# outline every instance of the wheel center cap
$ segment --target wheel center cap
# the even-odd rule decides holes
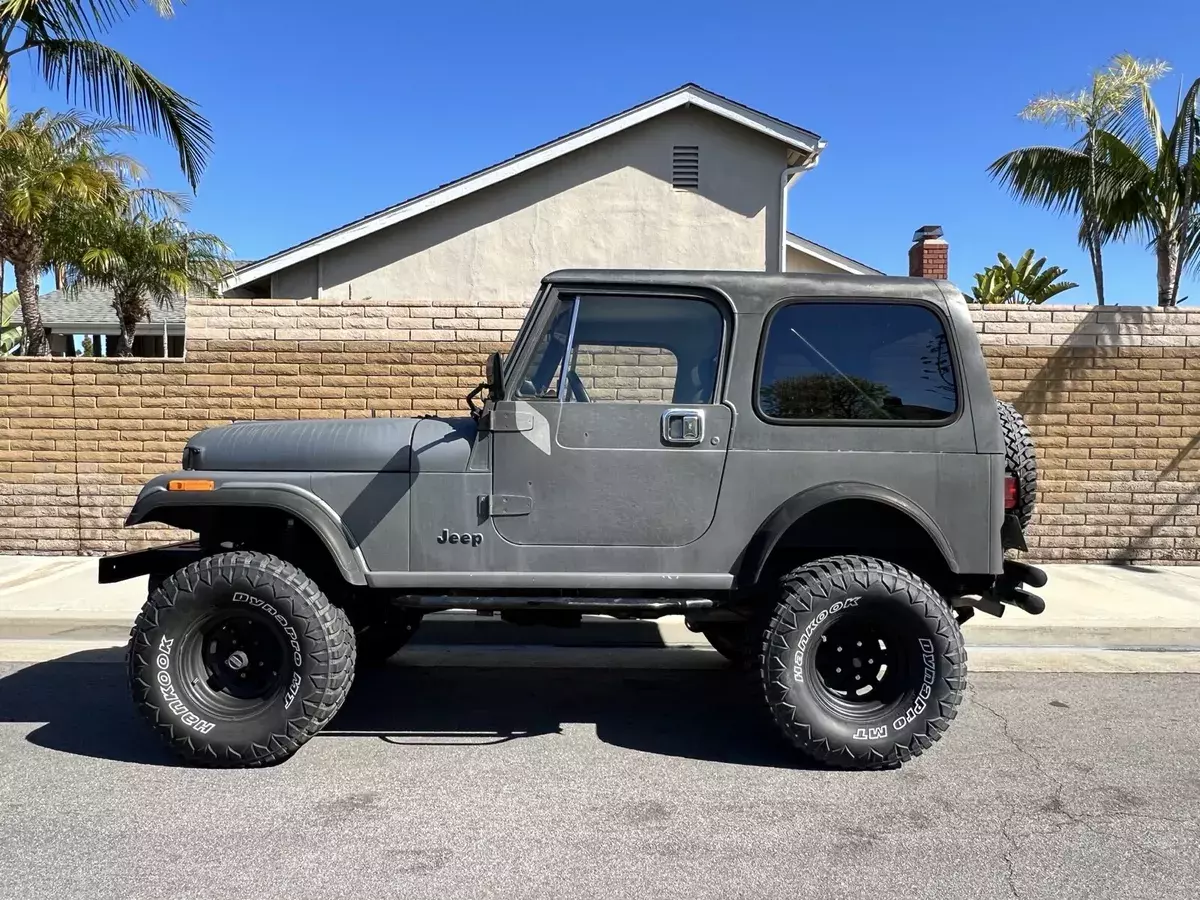
[[[247,655],[244,651],[238,650],[229,656],[225,662],[226,666],[235,671],[242,669],[248,664],[249,660]]]

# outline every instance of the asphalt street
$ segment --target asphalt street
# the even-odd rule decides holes
[[[0,893],[13,898],[669,897],[958,898],[1195,898],[1200,869],[1200,676],[977,674],[958,720],[934,751],[896,771],[864,774],[811,769],[788,754],[757,718],[740,675],[724,669],[593,669],[420,667],[399,665],[362,676],[334,725],[284,765],[261,771],[206,771],[177,767],[131,710],[115,651],[85,651],[55,662],[0,665]]]

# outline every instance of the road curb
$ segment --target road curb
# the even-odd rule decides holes
[[[405,668],[507,668],[717,670],[734,670],[731,664],[708,646],[623,647],[474,644],[428,644],[405,647],[388,665]],[[1165,650],[1121,650],[1098,648],[1000,647],[968,647],[968,667],[971,672],[1095,673],[1118,674],[1200,674],[1200,652]],[[0,663],[19,664],[66,663],[118,664],[124,662],[125,642],[110,640],[65,640],[29,639],[0,639]]]

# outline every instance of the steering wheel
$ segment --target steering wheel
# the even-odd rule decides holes
[[[571,398],[577,402],[590,402],[590,398],[582,381],[575,371],[571,370],[567,374],[568,387],[571,393]]]

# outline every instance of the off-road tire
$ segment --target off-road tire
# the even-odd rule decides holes
[[[1023,529],[1028,527],[1036,508],[1037,478],[1037,464],[1034,445],[1031,434],[1022,416],[1010,402],[996,401],[1004,436],[1006,473],[1016,479],[1017,493],[1015,512]]]
[[[894,767],[922,753],[941,737],[956,714],[966,682],[966,657],[961,632],[947,603],[924,581],[909,571],[873,557],[844,556],[822,559],[793,570],[781,579],[775,608],[763,633],[758,663],[761,688],[771,717],[788,742],[820,763],[843,768],[866,770]],[[882,686],[889,674],[897,678],[876,696],[881,699],[875,711],[863,706],[852,715],[842,708],[856,705],[853,698],[836,697],[818,671],[823,655],[838,650],[822,637],[850,633],[860,621],[887,639],[896,663],[879,681]]]
[[[721,622],[705,626],[700,631],[714,649],[731,662],[739,666],[744,666],[756,656],[755,639],[746,623],[742,622]]]
[[[234,768],[268,766],[286,759],[330,721],[344,701],[352,682],[355,664],[354,634],[343,611],[330,603],[315,583],[295,566],[268,554],[237,550],[203,558],[168,576],[151,594],[132,628],[127,659],[130,688],[137,708],[168,746],[190,764]],[[208,687],[210,680],[202,678],[201,657],[214,645],[205,633],[223,619],[250,622],[275,648],[278,676],[265,689],[262,698],[237,698]]]
[[[389,610],[385,615],[378,619],[360,623],[351,618],[354,625],[356,643],[357,663],[359,668],[382,666],[410,641],[421,621],[422,615],[412,610]]]

